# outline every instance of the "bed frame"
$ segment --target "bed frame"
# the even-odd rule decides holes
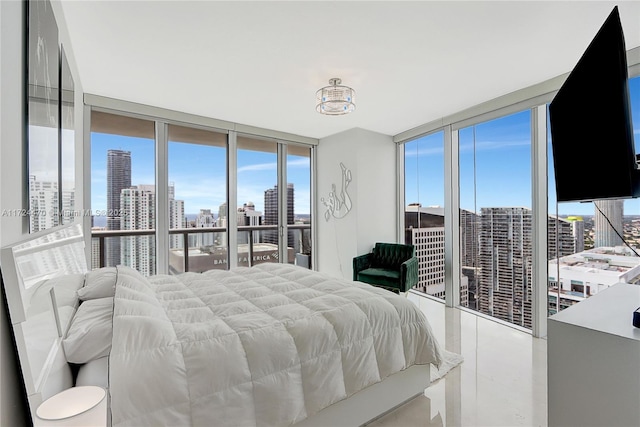
[[[11,322],[31,416],[35,421],[35,411],[42,401],[73,385],[73,378],[71,368],[66,361],[61,344],[62,339],[68,328],[72,317],[78,304],[76,299],[71,303],[56,297],[56,288],[48,286],[45,280],[70,274],[87,272],[82,229],[80,223],[67,226],[57,227],[45,233],[38,233],[18,243],[0,249],[0,263]]]
[[[34,421],[36,408],[45,400],[61,391],[74,386],[71,368],[66,361],[61,343],[78,303],[77,298],[72,306],[62,306],[54,287],[50,289],[43,284],[45,280],[73,273],[83,273],[87,271],[82,228],[79,224],[56,228],[46,233],[37,235],[1,249],[0,258],[5,289],[30,411]],[[415,365],[326,408],[297,424],[298,427],[359,426],[369,423],[413,398],[423,393],[430,383],[430,365]]]

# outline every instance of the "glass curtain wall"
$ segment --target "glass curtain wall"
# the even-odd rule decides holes
[[[155,199],[156,195],[155,180],[155,123],[151,121],[96,111],[92,111],[91,120],[91,219],[92,231],[109,231],[101,246],[99,238],[92,238],[92,267],[123,265],[129,266],[148,276],[156,273],[156,249],[155,232],[156,220]]]
[[[227,155],[228,139],[226,133],[173,125],[168,125],[168,156],[169,248],[169,272],[173,274],[186,271],[201,272],[212,269],[228,269],[227,224]]]
[[[469,290],[469,307],[480,312],[526,328],[532,329],[532,230],[531,149],[531,114],[528,110],[464,128],[459,131],[460,235],[461,285],[466,283]]]
[[[278,228],[279,208],[278,185],[278,144],[274,141],[264,140],[252,137],[237,135],[237,199],[238,245],[237,250],[238,266],[249,266],[267,262],[279,262],[279,232]],[[293,197],[293,186],[287,188],[288,199]],[[291,250],[289,263],[293,261],[293,250]]]
[[[444,204],[445,200],[444,149],[444,132],[432,133],[406,143],[404,147],[405,182],[405,205],[403,210],[405,227],[404,238],[404,243],[414,245],[419,265],[419,278],[418,283],[414,289],[441,299],[445,299],[445,223]],[[467,288],[461,288],[461,305],[466,305]]]
[[[640,203],[639,199],[613,200],[601,200],[593,202],[557,202],[555,183],[551,134],[548,130],[548,189],[549,215],[548,314],[552,315],[597,293],[618,282],[640,283],[640,272],[636,272],[640,264],[636,253],[640,251]],[[640,154],[640,77],[629,78],[629,88],[636,154]],[[576,185],[580,185],[580,173],[597,173],[597,166],[590,171],[584,167],[576,167]],[[597,165],[597,155],[594,153],[594,165]]]
[[[289,185],[292,189],[292,199],[287,198],[287,254],[291,249],[295,255],[294,261],[296,265],[307,268],[311,268],[312,243],[311,228],[311,201],[312,197],[311,190],[311,148],[306,146],[287,144],[286,172],[287,180],[287,195],[289,195]],[[293,261],[287,258],[287,262],[291,263]]]

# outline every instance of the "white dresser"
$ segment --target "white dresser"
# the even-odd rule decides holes
[[[602,291],[595,295],[550,317],[548,321],[548,423],[549,427],[562,426],[626,426],[640,426],[640,329],[632,325],[633,311],[640,307],[640,286],[620,283]]]

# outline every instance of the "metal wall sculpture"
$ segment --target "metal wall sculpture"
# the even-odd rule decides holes
[[[332,184],[332,188],[327,198],[321,198],[321,202],[326,208],[324,215],[325,220],[328,222],[331,217],[339,219],[344,218],[351,210],[353,206],[352,201],[348,192],[348,187],[352,180],[351,171],[345,167],[344,163],[340,163],[342,178],[340,189],[338,192],[336,184]]]

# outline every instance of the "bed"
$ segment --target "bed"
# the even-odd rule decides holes
[[[20,265],[26,242],[3,249],[2,268],[15,335],[26,333],[34,286],[38,289],[39,315],[55,319],[56,330],[17,341],[21,365],[33,374],[24,377],[32,413],[42,400],[73,385],[98,385],[108,388],[110,400],[110,422],[113,426],[166,425],[303,426],[362,425],[423,392],[429,384],[429,368],[442,362],[441,351],[422,312],[405,298],[366,284],[333,278],[324,274],[285,264],[262,264],[251,268],[144,277],[130,267],[118,266],[87,272],[76,261],[81,234],[68,228],[73,237],[65,236],[62,243],[49,245],[63,252],[71,248],[74,255],[60,258],[59,264],[73,265],[37,273],[42,280],[26,288]],[[30,255],[42,258],[38,244],[31,244]],[[69,366],[81,366],[76,377]],[[44,345],[22,345],[27,341]]]

